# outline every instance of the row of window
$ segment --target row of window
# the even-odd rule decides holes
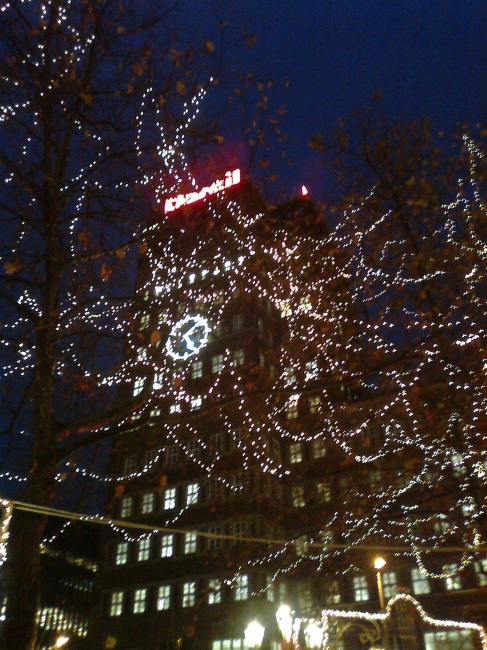
[[[223,549],[227,540],[222,539],[222,535],[227,534],[237,538],[250,536],[252,531],[250,522],[243,520],[233,522],[227,529],[223,524],[211,526],[205,532],[209,534],[204,537],[192,531],[177,535],[173,533],[164,534],[160,537],[145,537],[134,543],[126,541],[120,542],[115,546],[114,565],[124,565],[131,561],[143,562],[153,559],[157,550],[155,546],[159,546],[158,556],[163,559],[173,557],[179,552],[184,555],[192,554],[205,551],[213,551]],[[231,540],[232,544],[238,543],[238,540]],[[151,539],[159,540],[154,543]]]
[[[158,611],[168,610],[177,603],[184,608],[191,607],[196,604],[197,598],[204,597],[208,605],[218,604],[222,602],[224,590],[224,584],[221,579],[215,578],[208,581],[205,589],[198,592],[196,581],[185,581],[181,585],[165,584],[152,588],[146,587],[137,588],[132,592],[120,590],[111,593],[109,609],[110,616],[120,616],[128,611],[134,614],[140,614],[154,608]],[[243,601],[249,599],[249,576],[244,574],[236,577],[233,583],[232,594],[234,601]]]

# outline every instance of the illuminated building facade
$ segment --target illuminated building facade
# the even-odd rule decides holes
[[[340,516],[340,504],[350,496],[352,483],[363,482],[365,492],[373,493],[380,481],[379,474],[348,462],[339,445],[323,435],[321,412],[324,361],[291,335],[286,319],[291,308],[279,291],[286,281],[286,266],[276,262],[278,245],[290,247],[289,238],[308,237],[310,224],[317,242],[323,241],[325,230],[311,201],[303,196],[271,211],[247,183],[229,184],[188,202],[183,198],[168,201],[170,215],[142,253],[130,353],[135,373],[132,390],[139,393],[147,382],[147,368],[153,368],[153,396],[146,412],[139,414],[129,432],[118,437],[112,464],[119,480],[113,492],[110,517],[128,524],[115,524],[106,538],[92,642],[94,647],[127,650],[160,650],[178,647],[213,650],[243,650],[245,626],[256,617],[266,628],[265,644],[272,649],[279,639],[274,616],[279,603],[288,602],[299,615],[312,616],[328,606],[377,610],[379,598],[372,552],[358,552],[354,568],[327,554],[327,546],[343,542],[346,523]],[[381,574],[385,599],[391,598],[399,587],[411,590],[432,614],[448,612],[460,618],[482,618],[486,599],[479,587],[487,583],[482,564],[465,576],[433,581],[409,562],[391,556]],[[383,429],[370,427],[353,443],[371,450],[383,444]],[[326,389],[329,400],[354,400],[337,381]],[[298,318],[307,316],[312,295],[299,295],[296,300]],[[333,324],[333,307],[323,328],[323,337]],[[129,521],[147,526],[147,531],[129,527]],[[320,290],[318,300],[337,301]],[[337,295],[347,288],[334,283]]]

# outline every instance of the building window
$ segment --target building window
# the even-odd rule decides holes
[[[224,358],[223,354],[219,354],[212,357],[212,374],[216,374],[221,372],[223,368],[223,358]]]
[[[384,596],[387,600],[391,598],[395,595],[397,586],[397,580],[395,572],[382,572],[382,580]]]
[[[317,413],[319,409],[320,401],[321,401],[319,396],[312,396],[308,398],[309,412],[312,414]]]
[[[170,609],[171,603],[171,585],[162,585],[158,587],[157,598],[157,602],[156,606],[158,611],[166,610]]]
[[[299,441],[295,443],[291,443],[289,447],[289,459],[291,463],[298,463],[302,462],[303,458],[302,451],[302,445]]]
[[[461,579],[459,575],[455,575],[454,572],[458,571],[458,566],[454,563],[443,566],[443,573],[450,573],[454,574],[444,579],[445,589],[448,590],[458,590],[462,588],[462,583]]]
[[[312,443],[312,454],[314,459],[318,459],[322,458],[326,456],[326,445],[324,440],[320,439],[315,439]]]
[[[187,485],[186,490],[186,505],[193,505],[198,503],[199,497],[199,483],[192,483]]]
[[[122,565],[127,563],[128,559],[128,542],[122,542],[116,545],[115,565]]]
[[[241,497],[245,496],[247,489],[247,480],[245,472],[241,471],[234,474],[232,478],[232,482],[233,494],[236,497]]]
[[[110,607],[110,616],[121,616],[123,609],[123,603],[124,591],[118,591],[111,594]]]
[[[138,546],[138,555],[137,557],[138,561],[145,561],[149,559],[150,555],[150,538],[144,538],[139,541]]]
[[[221,580],[217,579],[211,579],[208,583],[208,604],[218,604],[222,602],[222,584]]]
[[[472,650],[477,646],[473,637],[473,632],[470,630],[446,630],[433,631],[424,633],[424,640],[425,650],[439,650],[445,648],[453,649]]]
[[[155,497],[154,493],[150,492],[143,495],[142,500],[141,514],[148,514],[154,512],[155,502]]]
[[[198,410],[202,407],[202,398],[200,397],[196,397],[192,398],[190,404],[191,411]]]
[[[336,580],[331,580],[328,586],[325,599],[327,604],[331,605],[335,604],[339,604],[341,602],[341,598],[339,582]]]
[[[223,432],[218,432],[210,436],[210,441],[211,451],[216,454],[223,453],[225,450],[225,438]]]
[[[173,556],[174,552],[174,534],[168,534],[162,536],[161,545],[161,558],[167,558]]]
[[[242,428],[237,428],[232,431],[231,436],[231,441],[232,447],[233,449],[237,449],[242,448],[242,443],[244,439],[244,429]]]
[[[171,414],[180,413],[181,411],[181,405],[177,403],[173,404],[171,404],[169,408],[169,413]]]
[[[317,499],[319,503],[329,503],[331,500],[331,490],[330,485],[326,482],[321,482],[317,484]]]
[[[236,601],[240,601],[247,600],[249,595],[249,580],[248,575],[244,574],[236,577],[235,582],[234,596]]]
[[[431,590],[428,578],[426,573],[420,568],[414,568],[411,570],[411,574],[413,593],[416,595],[429,594]]]
[[[283,378],[284,376],[284,382],[285,386],[290,386],[296,383],[296,376],[292,367],[287,367],[284,371]]]
[[[137,378],[134,383],[133,388],[133,395],[136,396],[141,393],[144,387],[144,382],[145,382],[144,378]]]
[[[164,382],[164,377],[163,373],[158,373],[156,372],[154,376],[153,389],[156,390],[160,390],[163,388]]]
[[[196,582],[185,582],[183,584],[182,603],[182,607],[189,607],[194,606],[196,598]]]
[[[316,379],[318,375],[318,365],[316,361],[308,361],[310,362],[306,362],[305,367],[306,372],[305,375],[305,379],[306,381]]]
[[[136,589],[134,595],[133,612],[134,614],[141,613],[145,612],[146,608],[147,592],[147,588],[143,588],[139,589]]]
[[[266,598],[268,602],[274,602],[275,600],[275,587],[272,576],[267,576],[266,579]]]
[[[127,496],[122,498],[121,503],[120,514],[121,518],[125,518],[131,516],[133,507],[133,499],[131,496]]]
[[[238,314],[234,316],[232,322],[233,332],[237,332],[241,330],[242,330],[244,323],[244,318],[243,314]]]
[[[233,365],[236,367],[244,365],[245,356],[244,351],[244,349],[240,348],[233,353]]]
[[[135,455],[129,455],[131,456],[126,457],[124,464],[124,473],[127,474],[131,474],[137,471],[137,456]]]
[[[187,452],[190,456],[191,457],[197,459],[201,457],[202,453],[201,441],[199,440],[190,440],[187,444]]]
[[[156,463],[159,457],[159,451],[155,449],[153,449],[145,452],[144,459],[144,463],[146,468],[148,467],[153,468],[153,467]]]
[[[179,447],[176,445],[171,445],[167,447],[166,454],[166,464],[168,465],[172,465],[177,464],[179,456]]]
[[[365,601],[369,600],[369,592],[367,584],[366,577],[362,575],[357,575],[353,577],[353,584],[354,600],[357,602]]]
[[[479,586],[483,586],[487,585],[487,557],[479,561],[474,563],[474,567],[477,577]]]
[[[167,488],[164,492],[164,510],[170,510],[176,508],[176,488]]]
[[[296,486],[292,488],[292,501],[293,507],[297,508],[305,506],[304,491],[304,487],[300,486]]]
[[[225,488],[218,479],[217,477],[212,477],[208,482],[206,490],[206,497],[208,501],[222,500],[225,495]]]
[[[298,407],[299,395],[292,395],[289,399],[286,406],[286,416],[288,420],[295,419],[298,417]]]
[[[232,531],[232,535],[236,537],[243,537],[247,536],[248,531],[247,522],[244,520],[240,520],[242,521],[238,521],[233,524],[231,529]],[[238,541],[234,539],[234,543],[238,543]]]
[[[196,532],[188,532],[184,534],[184,553],[187,554],[195,553],[197,549],[197,536]]]
[[[194,379],[201,378],[203,374],[203,361],[199,360],[194,362],[193,363],[191,367],[191,378]]]
[[[221,537],[209,537],[208,540],[208,546],[209,550],[218,550],[222,548],[222,543],[223,541]],[[215,536],[223,534],[223,530],[221,526],[216,526],[208,529],[208,533]]]

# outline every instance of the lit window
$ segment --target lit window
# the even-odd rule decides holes
[[[190,273],[188,276],[188,282],[189,284],[193,284],[195,282],[196,278],[196,274],[194,273]]]
[[[134,383],[133,388],[133,395],[136,396],[141,393],[144,387],[144,382],[145,382],[144,378],[137,378]]]
[[[219,373],[222,371],[223,365],[223,354],[219,354],[212,357],[212,373],[214,374]]]
[[[202,398],[200,397],[196,397],[191,399],[191,410],[198,410],[201,408],[202,404]]]
[[[192,483],[187,485],[186,492],[186,505],[193,505],[197,503],[199,499],[199,483]]]
[[[261,351],[259,354],[259,365],[262,369],[265,365],[265,356]]]
[[[128,559],[128,542],[122,542],[117,545],[116,549],[115,564],[118,565],[122,565],[127,563]]]
[[[317,484],[317,500],[321,503],[329,503],[331,500],[331,492],[330,485],[326,482],[321,482]]]
[[[225,495],[225,489],[223,484],[219,481],[217,477],[212,477],[208,482],[206,492],[206,497],[208,501],[212,501],[218,499],[222,499]]]
[[[354,600],[357,602],[365,601],[369,600],[369,592],[367,584],[366,577],[362,575],[357,575],[353,577],[353,584]]]
[[[308,400],[309,410],[311,414],[317,413],[319,409],[320,401],[321,401],[319,396],[312,396],[308,398]]]
[[[234,593],[236,601],[242,601],[248,599],[249,591],[249,582],[248,575],[240,575],[236,577],[235,582],[235,589]]]
[[[154,376],[153,386],[154,390],[161,390],[163,386],[164,382],[164,377],[163,373],[157,372],[156,372]]]
[[[138,561],[145,561],[149,559],[150,553],[150,538],[146,538],[140,540],[138,544],[138,555],[137,557]]]
[[[296,376],[292,367],[287,367],[284,371],[284,382],[287,387],[296,383]]]
[[[291,463],[298,463],[302,462],[303,458],[302,453],[302,446],[300,442],[291,443],[289,449],[289,458]]]
[[[454,563],[443,566],[443,573],[450,573],[454,574],[444,579],[445,589],[448,590],[458,590],[462,588],[462,583],[461,579],[459,575],[455,575],[454,572],[458,571],[458,566]]]
[[[325,598],[327,604],[339,604],[341,601],[341,597],[339,584],[337,580],[331,580],[328,586]]]
[[[286,406],[286,416],[288,420],[295,419],[298,417],[298,407],[299,395],[292,395],[289,399]]]
[[[170,609],[171,593],[171,589],[170,585],[162,585],[158,587],[157,598],[157,610],[161,611],[162,610],[166,610]]]
[[[316,379],[318,375],[318,365],[316,361],[308,361],[310,362],[306,362],[305,367],[306,372],[305,374],[305,378],[308,382],[308,380]]]
[[[211,579],[208,583],[208,604],[218,604],[222,602],[222,584],[221,580],[217,579]]]
[[[237,332],[241,330],[242,330],[244,322],[244,318],[243,314],[238,314],[234,316],[232,322],[233,332]]]
[[[166,454],[166,464],[168,465],[172,465],[177,464],[179,455],[179,449],[177,445],[171,445],[167,447]]]
[[[223,335],[223,328],[221,324],[216,324],[213,328],[212,333],[215,338],[221,338]]]
[[[197,549],[197,536],[196,532],[189,532],[184,534],[184,553],[187,554],[195,553]]]
[[[233,353],[233,364],[235,367],[244,365],[245,354],[244,353],[244,349],[240,348]]]
[[[474,640],[473,635],[471,630],[447,630],[443,629],[424,633],[424,640],[425,650],[437,650],[440,648],[458,648],[464,650],[473,650],[477,645]]]
[[[479,586],[483,586],[487,585],[487,557],[479,561],[474,563],[474,567],[477,577]]]
[[[142,501],[141,514],[148,514],[153,512],[155,505],[155,496],[153,492],[147,493],[143,495]]]
[[[221,537],[217,537],[218,535],[222,535],[223,531],[222,526],[216,526],[208,529],[208,533],[216,537],[209,537],[208,540],[208,546],[209,550],[217,550],[222,548],[222,541],[223,541]]]
[[[214,301],[215,305],[219,305],[223,304],[224,300],[224,291],[222,290],[220,290],[216,292]]]
[[[426,573],[422,569],[418,568],[414,568],[411,570],[411,574],[413,593],[416,595],[428,594],[431,590],[430,589],[429,581]]]
[[[123,606],[123,601],[124,593],[125,592],[121,591],[111,593],[110,610],[110,616],[119,616],[122,614]]]
[[[199,360],[194,362],[193,363],[191,367],[191,378],[194,379],[201,378],[203,374],[203,361]]]
[[[137,469],[137,456],[135,455],[130,455],[125,459],[124,466],[124,470],[125,474],[130,474],[134,473]]]
[[[176,403],[177,404],[171,404],[169,407],[169,412],[170,414],[179,413],[181,412],[181,405]]]
[[[182,607],[189,607],[194,606],[196,598],[196,582],[185,582],[183,584],[182,603]]]
[[[161,557],[164,558],[172,557],[174,553],[174,534],[168,534],[162,536],[161,545]]]
[[[131,516],[132,512],[133,504],[133,499],[131,496],[127,496],[122,498],[121,503],[120,514],[121,518],[125,518]]]
[[[164,492],[164,510],[170,510],[176,507],[176,488],[167,488]]]
[[[391,598],[395,595],[397,584],[397,580],[395,572],[382,572],[382,580],[384,596],[387,600]]]
[[[304,507],[305,505],[304,492],[304,488],[301,486],[296,486],[292,488],[292,499],[293,507],[297,508],[300,507]]]
[[[143,613],[146,609],[147,591],[146,587],[141,589],[136,589],[135,592],[134,597],[133,612],[134,614],[139,613]]]
[[[141,329],[148,327],[150,321],[150,317],[149,314],[145,314],[142,314],[140,320],[140,325]]]
[[[326,456],[326,445],[324,440],[320,439],[315,439],[312,443],[312,454],[314,459],[322,458]]]

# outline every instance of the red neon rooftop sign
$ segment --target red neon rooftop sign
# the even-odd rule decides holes
[[[165,213],[168,213],[181,207],[195,202],[206,197],[206,196],[215,194],[221,191],[238,184],[241,180],[240,173],[240,169],[226,172],[224,179],[214,181],[210,186],[204,187],[200,190],[186,194],[179,194],[174,197],[166,199],[165,204]]]

